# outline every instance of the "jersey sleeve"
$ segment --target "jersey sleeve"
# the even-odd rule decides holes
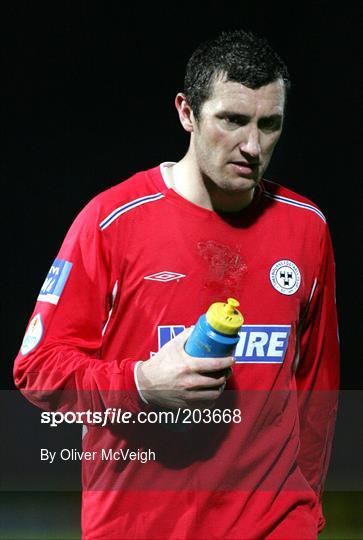
[[[110,241],[100,229],[100,205],[96,197],[81,212],[71,227],[43,285],[14,366],[14,380],[16,385],[31,402],[43,408],[62,410],[101,410],[108,407],[118,407],[136,413],[143,405],[136,388],[134,378],[134,365],[138,359],[126,358],[115,358],[105,361],[102,356],[103,329],[107,323],[112,308],[113,294],[119,270],[117,260],[111,248]]]
[[[316,272],[316,276],[310,296],[310,301],[302,323],[300,334],[300,343],[299,362],[296,374],[296,380],[298,395],[300,430],[300,448],[298,458],[298,464],[307,481],[316,493],[319,501],[319,514],[318,531],[322,530],[325,524],[321,506],[322,493],[329,463],[335,424],[338,400],[339,378],[339,347],[338,328],[335,295],[335,269],[332,245],[328,229],[326,224],[320,246],[320,259]]]

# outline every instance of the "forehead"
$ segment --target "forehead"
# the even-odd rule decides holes
[[[233,112],[237,114],[242,114],[263,116],[275,114],[283,114],[285,99],[285,90],[283,81],[280,79],[256,89],[249,88],[238,82],[230,81],[217,80],[213,83],[211,95],[203,104],[203,110],[205,113],[216,114],[223,111]]]

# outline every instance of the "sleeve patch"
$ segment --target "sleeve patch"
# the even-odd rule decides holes
[[[59,300],[70,273],[73,264],[63,259],[55,259],[42,286],[37,301],[47,302],[56,305]]]
[[[42,337],[43,333],[43,327],[41,315],[39,313],[34,316],[29,325],[24,336],[21,348],[21,354],[24,356],[36,348]]]

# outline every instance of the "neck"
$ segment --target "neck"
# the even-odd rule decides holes
[[[197,166],[196,160],[192,158],[190,148],[186,155],[178,162],[168,169],[168,178],[171,188],[184,198],[197,205],[210,210],[224,212],[237,212],[247,207],[252,201],[254,194],[254,189],[242,192],[230,191],[226,191],[219,187],[203,174]]]

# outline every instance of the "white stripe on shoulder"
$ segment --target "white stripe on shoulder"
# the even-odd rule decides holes
[[[135,208],[144,204],[158,200],[166,196],[162,193],[157,193],[152,195],[144,196],[129,202],[117,208],[108,215],[99,225],[100,229],[103,230],[106,228],[123,214]]]
[[[308,210],[309,210],[315,213],[326,223],[326,219],[324,215],[320,210],[309,204],[282,196],[273,194],[265,190],[263,193],[265,196],[271,199],[287,204]]]

